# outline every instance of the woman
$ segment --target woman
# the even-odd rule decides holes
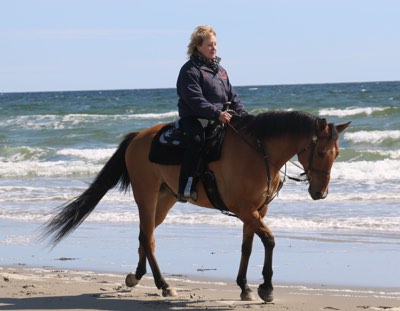
[[[216,55],[217,49],[216,33],[211,26],[198,26],[194,31],[191,37],[187,52],[189,59],[181,68],[177,81],[177,93],[179,97],[178,106],[182,126],[185,133],[186,147],[182,163],[180,174],[178,194],[178,201],[185,202],[191,198],[197,200],[197,195],[192,187],[193,180],[193,176],[205,139],[204,123],[199,120],[200,119],[211,121],[219,121],[223,123],[229,123],[231,119],[231,115],[227,112],[222,110],[225,103],[230,102],[229,109],[234,111],[239,115],[243,115],[247,114],[238,96],[235,92],[229,81],[227,73],[224,68],[219,65],[221,59]]]

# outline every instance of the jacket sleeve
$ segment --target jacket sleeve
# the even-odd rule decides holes
[[[244,106],[241,101],[238,94],[236,93],[234,89],[230,83],[229,78],[228,79],[227,84],[228,82],[229,92],[228,97],[231,104],[229,108],[230,109],[236,112],[239,116],[243,116],[248,114],[245,110]]]
[[[214,120],[218,119],[220,112],[219,108],[205,99],[201,86],[201,80],[200,72],[196,72],[193,68],[189,70],[182,70],[179,75],[177,86],[177,91],[184,104],[190,109],[192,110],[194,115],[204,118]]]

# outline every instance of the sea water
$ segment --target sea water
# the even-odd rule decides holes
[[[124,194],[112,189],[80,228],[54,249],[47,248],[46,243],[37,239],[40,227],[48,218],[52,210],[82,193],[113,153],[125,134],[143,129],[156,124],[173,121],[178,117],[176,89],[129,90],[19,93],[0,93],[0,265],[17,264],[92,269],[107,271],[128,272],[135,269],[137,261],[138,211],[131,192]],[[391,287],[400,287],[400,273],[398,267],[400,260],[400,82],[259,86],[245,86],[236,88],[249,113],[256,114],[276,109],[305,111],[334,123],[353,122],[340,137],[340,154],[332,169],[329,195],[325,200],[313,201],[307,191],[307,185],[286,179],[278,197],[272,202],[265,221],[276,236],[274,264],[276,281],[300,283],[304,282]],[[173,274],[202,275],[235,279],[240,257],[241,223],[236,218],[226,216],[215,210],[205,209],[189,204],[177,203],[156,233],[158,258],[162,271]],[[257,237],[249,270],[249,280],[260,281],[263,261],[263,248]],[[302,172],[294,165],[288,162],[287,174],[297,176]]]

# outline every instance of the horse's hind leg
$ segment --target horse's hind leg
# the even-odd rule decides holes
[[[129,273],[125,281],[127,286],[135,286],[146,272],[146,255],[152,270],[154,278],[157,288],[162,289],[164,296],[177,296],[176,291],[167,284],[162,276],[154,254],[155,248],[154,233],[154,229],[163,222],[170,209],[176,201],[175,197],[168,189],[165,185],[161,185],[158,197],[157,204],[154,216],[150,216],[147,210],[140,213],[141,224],[139,238],[140,245],[139,250],[139,262],[135,274]],[[149,221],[149,217],[154,221]],[[144,214],[149,216],[141,216]]]
[[[125,282],[126,286],[131,287],[133,287],[137,285],[141,279],[146,273],[147,272],[146,265],[146,254],[143,246],[140,243],[138,251],[139,257],[139,261],[135,273],[129,273],[126,277]],[[141,240],[140,235],[142,234],[142,230],[140,229],[139,237],[139,241]]]

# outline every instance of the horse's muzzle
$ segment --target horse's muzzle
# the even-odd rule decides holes
[[[322,192],[318,191],[316,192],[312,191],[309,187],[309,192],[313,200],[317,200],[324,199],[327,197],[328,193],[328,191]]]

